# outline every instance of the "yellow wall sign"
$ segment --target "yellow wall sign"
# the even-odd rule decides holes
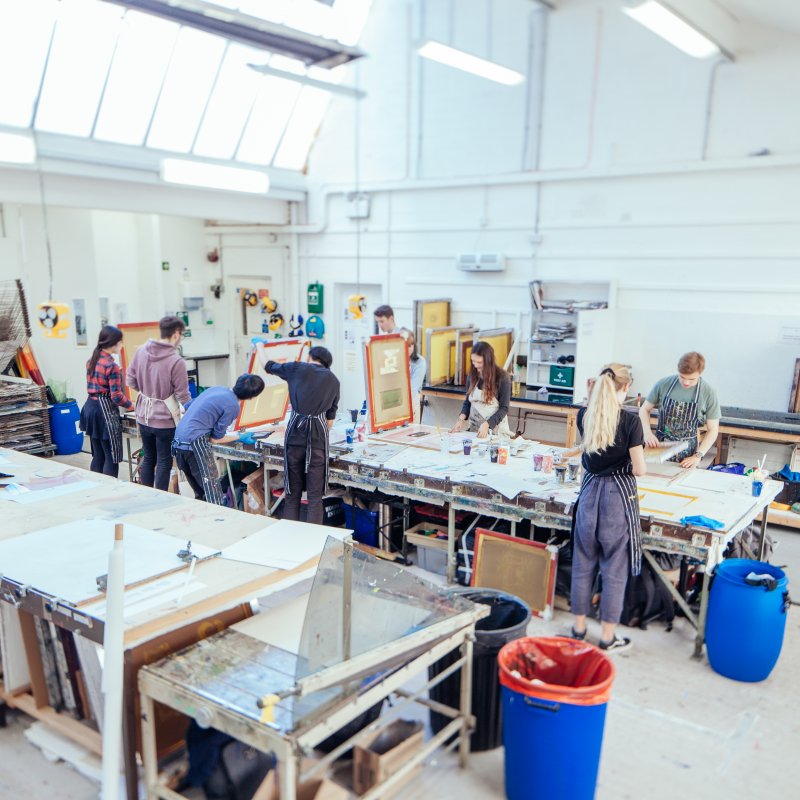
[[[49,302],[39,304],[37,307],[37,318],[39,325],[44,329],[46,337],[53,338],[64,338],[66,335],[66,330],[70,325],[68,317],[69,313],[69,308],[66,304],[49,301]]]

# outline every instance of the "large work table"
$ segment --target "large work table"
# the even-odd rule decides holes
[[[386,437],[369,437],[364,444],[331,447],[330,481],[347,488],[372,491],[446,507],[448,515],[448,582],[454,582],[456,567],[455,513],[460,510],[510,520],[513,526],[524,519],[538,526],[565,531],[571,528],[573,511],[580,484],[558,482],[555,475],[532,471],[533,453],[559,453],[559,448],[527,441],[507,465],[490,464],[487,456],[467,456],[398,445]],[[697,631],[695,654],[701,655],[708,596],[708,577],[703,578],[699,615],[694,614],[657,565],[650,552],[657,551],[688,556],[704,563],[706,577],[717,562],[732,539],[760,517],[762,546],[766,528],[768,507],[783,487],[779,481],[767,481],[759,498],[752,497],[749,478],[701,470],[684,470],[675,464],[650,465],[651,475],[639,479],[642,530],[645,556],[662,578]],[[272,435],[254,447],[236,444],[214,446],[215,454],[227,460],[248,460],[264,465],[266,486],[272,470],[283,468],[282,426]],[[723,527],[716,529],[681,522],[681,518],[701,515],[721,521]]]

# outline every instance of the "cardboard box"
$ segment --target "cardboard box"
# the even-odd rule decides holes
[[[353,751],[353,783],[355,794],[362,795],[378,784],[384,781],[401,767],[422,747],[424,735],[422,721],[396,720],[385,728],[355,747]],[[390,797],[423,768],[419,764],[392,792],[383,794],[382,797]]]
[[[264,491],[264,475],[263,470],[259,469],[242,479],[242,483],[245,485],[246,489],[243,499],[243,504],[245,512],[254,514],[265,515],[266,502]]]
[[[297,786],[296,800],[348,800],[350,793],[344,788],[330,780],[324,778],[307,781]],[[253,800],[280,800],[280,794],[276,772],[272,770],[254,795]]]
[[[446,535],[448,526],[436,523],[422,522],[405,531],[405,537],[408,543],[417,546],[417,565],[424,569],[442,575],[446,574],[447,562],[447,538],[423,535],[421,531],[437,530]],[[456,527],[455,531],[456,547],[463,531]]]

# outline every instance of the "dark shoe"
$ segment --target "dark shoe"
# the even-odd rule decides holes
[[[572,626],[570,632],[569,637],[575,640],[582,641],[586,638],[587,631],[585,628],[583,631],[579,632],[574,629]]]
[[[605,642],[601,640],[599,644],[600,649],[606,652],[622,652],[631,649],[632,645],[630,639],[618,635],[610,642]]]

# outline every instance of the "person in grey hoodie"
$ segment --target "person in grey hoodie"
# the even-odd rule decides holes
[[[183,337],[186,325],[177,316],[166,316],[159,321],[161,339],[151,339],[137,350],[127,370],[127,385],[139,392],[136,402],[135,411],[143,447],[143,457],[140,470],[141,484],[168,491],[172,461],[171,446],[177,424],[182,414],[182,408],[190,399],[186,364],[177,349]]]

